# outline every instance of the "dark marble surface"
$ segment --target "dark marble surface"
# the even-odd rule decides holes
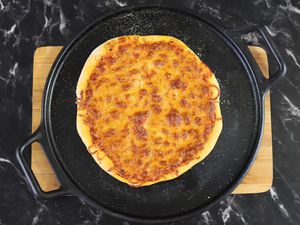
[[[112,218],[94,209],[75,197],[71,197],[52,200],[36,200],[29,189],[16,161],[15,152],[16,147],[30,134],[31,126],[32,58],[36,47],[48,45],[65,45],[73,38],[75,34],[104,13],[120,7],[143,1],[108,0],[102,1],[85,1],[81,0],[71,1],[42,0],[44,1],[0,0],[0,140],[0,225],[49,224],[132,224],[127,222]],[[199,216],[184,221],[180,221],[172,224],[189,224],[193,225],[212,224],[274,224],[293,225],[300,224],[300,160],[300,48],[300,2],[288,0],[275,1],[267,0],[241,1],[219,1],[213,0],[207,1],[189,0],[187,1],[166,1],[166,3],[187,7],[198,13],[208,14],[222,22],[225,27],[232,28],[254,24],[265,25],[286,61],[288,66],[288,73],[286,79],[279,82],[272,90],[272,114],[274,161],[274,182],[270,191],[262,194],[248,195],[235,195],[229,196]],[[252,42],[256,42],[256,37],[251,35],[246,38]]]

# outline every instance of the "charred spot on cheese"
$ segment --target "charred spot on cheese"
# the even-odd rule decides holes
[[[144,123],[148,117],[148,112],[146,111],[142,111],[134,113],[134,116],[133,114],[132,119],[133,123],[138,124],[140,125]]]
[[[156,103],[158,103],[162,101],[163,99],[161,96],[155,93],[153,93],[152,96],[152,101]]]
[[[122,101],[118,101],[114,104],[118,107],[121,108],[127,108],[127,103]]]
[[[146,89],[141,89],[139,92],[141,99],[143,97],[148,93]]]
[[[116,134],[116,133],[115,129],[110,129],[104,133],[105,138],[106,137],[110,137]]]
[[[148,137],[148,133],[147,131],[143,126],[139,125],[134,125],[134,128],[133,129],[135,134],[138,139],[146,139]]]
[[[104,64],[98,64],[96,68],[95,69],[95,73],[97,73],[101,74],[105,72]]]
[[[180,78],[177,78],[173,80],[172,79],[170,83],[172,88],[175,89],[181,89],[185,90],[187,86]]]
[[[201,118],[197,116],[196,118],[195,116],[195,122],[199,127],[201,124]]]
[[[138,139],[146,139],[148,137],[148,133],[146,129],[143,126],[148,117],[148,112],[146,111],[135,112],[131,119],[133,123],[133,129],[135,134]]]
[[[185,124],[188,125],[190,125],[190,115],[189,117],[188,113],[185,112],[183,115],[183,119]]]
[[[116,61],[116,59],[114,57],[110,56],[109,56],[106,58],[104,59],[107,60],[107,64],[109,65],[113,65]]]
[[[170,80],[171,76],[172,76],[169,72],[165,72],[165,78],[168,80]]]
[[[166,61],[162,60],[156,60],[153,62],[154,66],[159,67],[161,67],[165,65],[166,63]]]
[[[110,103],[112,101],[112,97],[110,95],[106,95],[108,96],[105,96],[107,102]]]
[[[120,115],[120,112],[118,110],[114,110],[110,112],[111,117],[115,119],[118,119]]]
[[[129,71],[129,75],[132,75],[130,76],[138,74],[140,72],[139,69],[132,69]]]
[[[173,65],[174,67],[178,67],[179,65],[179,61],[175,59],[173,61]]]
[[[183,98],[180,102],[180,104],[183,108],[184,107],[188,105],[188,103],[187,99]]]
[[[162,53],[158,55],[163,59],[167,59],[168,58],[167,54]]]
[[[178,111],[179,110],[177,110],[173,108],[172,108],[167,115],[167,117],[168,121],[171,126],[178,126],[180,125],[182,121],[182,117]]]
[[[128,83],[124,83],[126,84],[121,85],[122,90],[126,91],[130,89],[132,86],[132,84]]]
[[[178,140],[180,136],[178,136],[180,135],[176,132],[173,133],[173,138],[176,140]]]
[[[175,178],[195,164],[194,160],[202,160],[210,149],[205,148],[206,143],[210,141],[215,125],[222,122],[219,107],[220,90],[211,71],[190,49],[177,39],[171,37],[158,39],[147,36],[125,36],[110,40],[100,48],[102,53],[92,57],[90,61],[93,66],[88,75],[84,69],[81,76],[86,76],[83,82],[78,82],[77,89],[77,128],[79,133],[90,153],[101,167],[118,179],[132,186],[137,187]],[[89,132],[82,132],[83,128]]]
[[[125,45],[120,45],[119,49],[118,49],[120,53],[125,53],[127,51],[128,47]]]
[[[161,105],[155,104],[153,104],[152,107],[153,111],[158,114],[159,114],[162,110],[160,106]]]

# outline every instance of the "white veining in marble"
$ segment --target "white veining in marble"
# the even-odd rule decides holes
[[[100,8],[104,6],[107,7],[114,8],[115,6],[122,7],[127,6],[127,2],[123,0],[106,0],[104,1],[98,1],[96,7],[99,7]]]
[[[288,217],[290,217],[288,212],[285,207],[283,203],[282,204],[279,198],[275,187],[271,187],[270,192],[271,197],[276,204],[277,204],[280,211],[283,215],[283,216]]]
[[[280,5],[279,4],[279,8],[280,8],[289,12],[295,13],[300,15],[300,9],[294,6],[291,2],[291,0],[286,0],[285,3],[286,1],[286,6]]]
[[[25,176],[24,176],[22,172],[20,172],[20,171],[13,162],[6,158],[2,157],[0,157],[0,167],[2,169],[4,169],[4,166],[1,165],[2,163],[9,164],[16,172],[17,176],[21,179],[22,183],[26,183],[28,186],[28,181]]]
[[[271,2],[270,4],[269,0],[257,0],[253,2],[255,6],[256,5],[257,5],[263,2],[266,4],[267,8],[270,8],[271,6]]]
[[[6,158],[0,157],[0,163],[6,163],[9,164],[14,165],[10,160]],[[0,165],[1,165],[2,164],[0,164]]]
[[[0,162],[4,162],[7,163],[12,164],[11,161],[5,158],[1,158],[0,156]]]
[[[299,138],[297,135],[296,130],[290,128],[299,123],[300,117],[300,106],[295,105],[300,103],[297,101],[292,102],[292,100],[285,94],[281,91],[278,91],[282,97],[281,102],[280,100],[280,105],[278,106],[281,111],[281,113],[279,117],[282,123],[283,128],[285,129],[286,133],[290,138],[290,140],[294,143],[299,143]]]
[[[4,45],[5,45],[13,38],[14,38],[14,42],[12,46],[15,47],[19,46],[21,41],[22,35],[20,29],[20,24],[24,19],[30,12],[31,6],[31,0],[29,0],[27,4],[23,3],[22,5],[23,7],[21,11],[16,15],[12,18],[16,21],[15,22],[9,30],[2,30],[0,26],[0,32],[3,32],[4,36],[6,33],[6,37],[4,41]],[[6,5],[1,4],[5,7],[1,7],[3,11],[10,11],[14,12],[15,5],[17,5],[21,3],[17,1],[8,1]],[[26,6],[24,8],[23,4],[24,5]]]
[[[274,169],[279,176],[281,180],[282,179],[283,180],[286,186],[291,192],[291,193],[293,196],[294,203],[297,203],[295,204],[300,205],[300,197],[298,193],[296,191],[286,179],[284,175],[282,175],[282,173],[275,164]]]
[[[40,34],[41,35],[33,35],[32,39],[35,40],[35,45],[38,46],[43,44],[43,42],[41,40],[45,32],[51,24],[52,20],[51,15],[48,19],[46,12],[47,8],[47,6],[51,6],[52,4],[52,2],[48,0],[43,0],[44,5],[43,6],[44,26],[43,24],[42,31]]]
[[[291,40],[291,37],[289,33],[288,34],[285,28],[279,28],[275,26],[281,26],[277,24],[281,24],[280,22],[278,23],[275,22],[280,19],[274,19],[270,25],[269,26],[265,26],[265,27],[271,36],[275,37],[276,36],[279,34],[281,34],[285,36],[287,40]]]
[[[1,26],[0,28],[0,32],[2,32],[4,37],[4,43],[2,44],[6,45],[13,37],[15,40],[15,44],[14,42],[13,46],[17,46],[20,42],[20,35],[17,34],[18,29],[17,28],[18,24],[16,23],[12,25],[8,30],[4,29],[1,29]]]
[[[9,86],[11,88],[11,92],[7,92],[10,93],[11,93],[12,96],[14,96],[16,89],[16,82],[18,77],[15,75],[17,74],[19,65],[18,62],[15,62],[11,68],[9,68],[8,75],[9,76],[0,74],[0,82],[3,82],[4,84],[4,88],[7,88]],[[21,78],[20,76],[19,78]]]
[[[288,120],[293,120],[298,121],[300,118],[300,108],[295,105],[288,97],[281,92],[280,92],[283,98],[284,99],[287,106],[288,107],[284,107],[284,111],[285,110],[287,114],[285,115],[285,119]]]
[[[231,205],[232,199],[231,202],[229,202],[224,210],[222,209],[220,209],[220,210],[222,214],[222,219],[224,224],[226,224],[228,220],[229,218],[230,220],[230,213],[232,212],[232,208]],[[222,204],[224,204],[223,200],[221,203]]]
[[[75,5],[73,6],[74,8],[77,12],[78,13],[75,17],[76,19],[80,19],[83,23],[85,20],[85,15],[86,17],[85,13],[84,13],[82,8]]]
[[[269,9],[271,6],[271,5],[269,1],[270,0],[265,0],[266,5]]]
[[[259,41],[257,33],[253,32],[249,33],[242,35],[242,39],[246,41],[248,43],[250,43],[256,45],[260,42]]]
[[[9,30],[3,30],[4,32],[4,36],[6,39],[10,38],[10,36],[14,33],[16,28],[16,24],[13,24]]]
[[[65,36],[63,35],[67,36],[66,30],[67,22],[66,18],[63,11],[61,7],[59,9],[60,20],[59,29],[62,35]]]
[[[122,7],[127,6],[127,3],[124,1],[118,0],[114,0],[114,1],[118,6]]]
[[[240,207],[235,201],[235,197],[233,196],[228,196],[224,200],[220,202],[221,207],[219,210],[219,211],[221,214],[222,220],[224,225],[228,222],[230,221],[231,215],[234,215],[240,219],[241,224],[247,225],[248,224],[243,215],[242,211]]]
[[[197,10],[200,12],[205,12],[212,16],[221,20],[223,19],[221,15],[220,14],[220,6],[218,5],[214,5],[214,7],[210,6],[204,1],[203,1],[191,0],[193,1],[189,1],[189,8],[194,9],[195,9],[197,5]]]
[[[34,225],[41,224],[40,222],[39,224],[41,215],[42,214],[45,212],[49,211],[49,208],[44,204],[38,201],[37,204],[38,202],[38,206],[35,212],[35,214],[32,219],[31,225]]]
[[[90,212],[93,216],[94,217],[92,221],[91,220],[87,220],[89,221],[85,224],[100,224],[98,223],[102,220],[103,214],[103,212],[99,210],[95,210],[94,212],[94,210],[90,210]]]
[[[291,8],[291,3],[290,5],[288,0],[286,2],[286,6],[278,5],[280,6],[276,8],[276,12],[274,18],[268,26],[265,26],[271,36],[274,37],[278,36],[280,34],[284,36],[282,39],[282,40],[285,44],[287,46],[291,45],[293,43],[291,41],[292,39],[290,31],[287,27],[282,25],[287,23],[287,18],[291,23],[295,23],[293,18],[291,18],[291,11],[288,10]]]
[[[300,69],[300,64],[297,59],[295,55],[294,54],[291,49],[286,49],[286,54],[291,57],[297,67]]]
[[[83,206],[83,207],[87,209],[89,213],[92,217],[92,218],[85,220],[83,224],[100,224],[98,223],[102,220],[103,214],[104,213],[100,210],[97,210],[93,208],[89,207],[88,203],[82,198],[78,198],[81,203]]]
[[[6,78],[5,77],[0,75],[0,81],[5,82],[3,83],[8,84],[9,80],[10,79]]]
[[[13,80],[13,84],[15,88],[16,74],[19,64],[17,63],[19,62],[15,62],[12,68],[9,69],[9,71],[10,79],[8,80]]]
[[[49,0],[43,0],[43,16],[44,20],[43,22],[43,26],[39,35],[33,35],[32,38],[35,42],[35,46],[40,46],[44,44],[46,44],[45,43],[44,39],[50,36],[51,36],[52,31],[57,27],[63,37],[67,38],[68,33],[69,35],[69,31],[67,28],[67,24],[68,22],[64,13],[61,6],[57,3]],[[56,19],[55,15],[58,14],[59,18]],[[50,11],[50,15],[47,14],[47,11]],[[82,10],[80,9],[76,11],[82,12]],[[75,4],[74,6],[75,10],[77,6]]]
[[[279,5],[278,9],[280,9],[286,12],[288,17],[290,21],[294,26],[299,28],[300,26],[300,17],[299,19],[300,12],[300,8],[298,8],[292,4],[291,0],[285,0],[286,5]]]
[[[5,8],[3,3],[2,0],[0,0],[0,10],[3,10]]]
[[[214,223],[215,223],[215,222],[212,217],[209,211],[206,211],[202,213],[201,216],[201,223],[204,223],[206,225],[210,225]]]
[[[287,126],[287,121],[288,123],[289,119],[284,119],[280,118],[282,119],[282,124],[284,128],[286,133],[289,137],[290,139],[293,143],[297,143],[298,141],[296,138],[294,133],[290,131],[290,130]]]

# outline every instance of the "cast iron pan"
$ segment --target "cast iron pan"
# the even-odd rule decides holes
[[[124,8],[99,19],[85,30],[66,47],[61,52],[52,68],[45,86],[42,115],[42,120],[40,126],[17,151],[18,159],[35,195],[46,198],[50,198],[65,195],[75,195],[84,199],[92,205],[108,213],[128,220],[152,222],[165,222],[183,218],[201,212],[227,194],[231,193],[246,174],[254,159],[261,139],[264,118],[263,99],[266,92],[286,71],[286,67],[283,61],[264,28],[254,27],[233,31],[227,31],[187,11],[161,6],[138,6]],[[100,168],[89,154],[77,133],[76,126],[76,118],[75,89],[82,67],[92,50],[107,40],[118,36],[130,34],[147,35],[152,34],[171,35],[185,42],[215,73],[221,88],[221,109],[223,117],[223,129],[220,137],[214,149],[208,157],[186,173],[176,179],[141,188],[133,188],[116,180]],[[34,142],[39,142],[43,147],[46,154],[56,173],[61,185],[59,190],[45,193],[40,188],[24,156],[24,150]],[[278,70],[266,81],[241,37],[242,35],[254,31],[259,32],[264,39],[267,50],[277,63]]]

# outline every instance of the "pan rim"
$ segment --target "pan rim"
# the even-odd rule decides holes
[[[41,124],[45,130],[45,131],[51,152],[57,160],[69,181],[72,185],[70,193],[84,200],[94,207],[99,209],[108,214],[121,219],[135,222],[150,223],[154,223],[171,222],[188,218],[197,215],[211,207],[232,192],[243,179],[251,167],[257,154],[262,137],[264,120],[264,109],[263,105],[264,95],[261,95],[258,86],[254,73],[248,61],[243,53],[231,38],[223,32],[223,30],[216,24],[201,15],[196,14],[189,9],[185,8],[178,8],[170,5],[152,4],[140,4],[138,5],[123,7],[105,14],[90,24],[74,38],[67,46],[62,49],[52,66],[45,84],[43,99]],[[92,30],[96,24],[118,14],[128,11],[150,9],[152,8],[170,10],[177,12],[182,13],[195,18],[211,26],[214,30],[225,38],[235,51],[235,54],[242,58],[245,68],[250,75],[251,73],[251,81],[253,89],[255,93],[255,101],[258,109],[257,116],[258,123],[257,132],[250,155],[241,172],[225,190],[221,192],[204,205],[183,213],[172,216],[160,217],[142,217],[134,215],[126,214],[117,211],[113,209],[109,209],[87,195],[76,183],[65,169],[65,165],[58,157],[52,130],[50,110],[53,89],[55,85],[59,69],[63,63],[63,59],[67,56],[69,51],[82,37],[86,33]]]

